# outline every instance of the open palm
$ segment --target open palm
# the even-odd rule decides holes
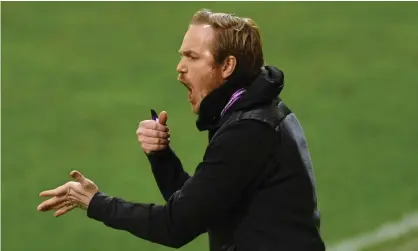
[[[42,197],[53,197],[41,203],[37,208],[38,211],[46,211],[55,210],[54,216],[58,217],[68,212],[77,207],[84,209],[87,209],[90,202],[93,197],[99,190],[96,184],[95,184],[90,180],[84,177],[80,172],[76,171],[72,171],[70,175],[75,181],[70,181],[54,189],[41,192],[40,195]]]

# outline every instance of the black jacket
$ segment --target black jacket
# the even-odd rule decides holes
[[[212,92],[202,101],[197,126],[200,131],[209,130],[209,144],[202,159],[191,178],[183,169],[182,163],[171,148],[148,156],[157,183],[166,201],[166,205],[161,205],[127,202],[121,199],[108,196],[101,192],[96,194],[89,205],[87,213],[89,217],[102,222],[109,227],[128,231],[137,237],[167,246],[178,248],[188,243],[202,233],[209,232],[210,251],[322,251],[326,249],[319,233],[319,214],[317,210],[314,175],[305,137],[302,129],[293,113],[288,114],[283,120],[278,121],[277,104],[279,95],[283,87],[283,73],[274,67],[265,67],[261,74],[255,78],[245,81],[230,81]],[[241,87],[245,87],[247,92],[221,117],[221,111],[234,91]],[[247,114],[253,110],[261,111],[256,119],[236,119],[238,113]]]

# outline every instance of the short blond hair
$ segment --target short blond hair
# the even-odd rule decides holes
[[[258,26],[252,19],[248,18],[239,17],[233,14],[212,12],[207,9],[202,9],[194,14],[191,21],[191,24],[206,24],[211,26],[216,31],[214,40],[213,53],[216,63],[221,64],[227,56],[231,55],[237,57],[237,66],[236,71],[247,75],[254,76],[258,74],[264,64],[264,59],[261,38]]]

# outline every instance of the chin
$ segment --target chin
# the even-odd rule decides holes
[[[192,105],[192,112],[197,115],[199,114],[199,107],[197,107],[194,105]]]
[[[191,105],[192,112],[197,115],[199,114],[200,108],[200,102],[199,104],[193,103]]]

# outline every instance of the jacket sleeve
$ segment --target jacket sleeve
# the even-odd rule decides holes
[[[152,171],[157,184],[163,196],[166,201],[171,197],[174,192],[182,188],[184,184],[190,177],[188,173],[184,171],[182,164],[180,160],[171,148],[167,148],[167,149],[153,153],[154,154],[147,155],[149,161],[151,165]]]
[[[95,219],[112,228],[128,231],[136,236],[149,241],[171,247],[180,247],[190,242],[213,224],[220,220],[220,216],[233,206],[240,198],[244,189],[258,173],[262,171],[268,155],[271,151],[274,138],[274,132],[268,125],[258,121],[250,120],[243,120],[230,125],[208,146],[203,160],[197,167],[194,175],[185,183],[183,187],[172,195],[165,205],[126,202],[122,199],[110,197],[98,192],[91,201],[87,211],[88,217]]]

